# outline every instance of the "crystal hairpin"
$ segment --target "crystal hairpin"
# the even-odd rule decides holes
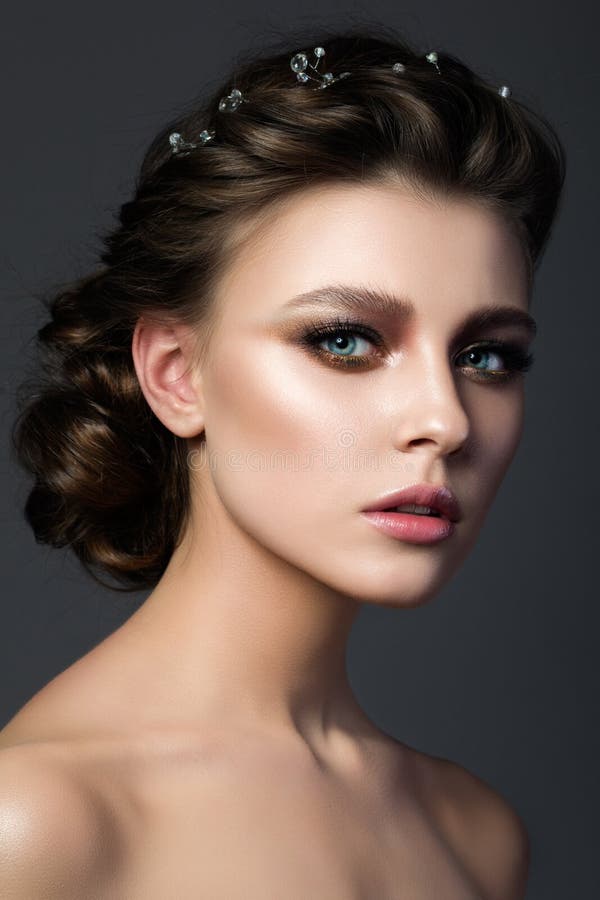
[[[427,61],[434,65],[436,69],[438,74],[441,74],[438,64],[438,55],[436,51],[431,51],[425,57]]]
[[[235,88],[228,94],[220,99],[218,109],[222,112],[234,112],[238,109],[242,102],[248,102],[239,89]],[[174,132],[169,135],[169,140],[172,150],[173,155],[178,155],[187,156],[191,150],[196,149],[198,144],[184,140],[181,134],[177,132]],[[214,139],[215,135],[215,129],[205,129],[197,136],[201,146]]]
[[[438,73],[441,74],[438,64],[438,55],[436,51],[431,51],[424,57],[427,61],[434,65]],[[498,88],[498,94],[504,98],[507,98],[511,96],[511,88],[507,85],[503,85]],[[401,73],[405,71],[406,67],[403,63],[398,62],[392,65],[392,70],[396,73]]]
[[[177,132],[174,132],[169,135],[169,140],[172,150],[173,155],[178,155],[187,156],[190,150],[197,148],[198,144],[184,140],[181,134]],[[215,135],[215,130],[205,130],[201,131],[198,137],[201,146],[214,139]]]
[[[219,103],[219,111],[224,112],[235,112],[243,102],[248,102],[239,89],[233,88],[230,93],[222,98]]]
[[[311,89],[316,90],[325,88],[351,74],[348,70],[337,75],[330,72],[319,72],[318,66],[321,59],[325,54],[324,47],[318,46],[313,49],[315,64],[310,63],[307,54],[301,51],[293,55],[290,60],[290,66],[300,83],[306,83],[310,80],[319,82],[318,87]],[[188,156],[190,151],[213,140],[215,136],[215,131],[204,129],[198,136],[199,143],[185,141],[180,133],[174,132],[170,134],[169,139],[173,155]],[[233,88],[229,93],[220,99],[218,107],[220,112],[235,112],[243,102],[248,102],[239,89]],[[438,65],[438,55],[436,51],[431,51],[424,56],[428,62],[435,66],[437,73],[441,75],[440,69]],[[406,65],[400,62],[396,62],[390,67],[394,73],[399,74],[406,72]],[[498,88],[498,94],[506,99],[511,96],[511,88],[507,85],[503,85]],[[309,74],[308,69],[312,71],[314,75]]]
[[[318,71],[318,66],[321,59],[325,55],[325,51],[323,47],[319,46],[312,49],[316,60],[315,64],[310,63],[305,52],[299,52],[293,55],[290,60],[290,66],[292,71],[296,73],[296,77],[299,82],[305,83],[311,80],[320,82],[319,87],[312,90],[324,89],[335,82],[348,76],[352,73],[346,71],[334,76],[331,72],[327,72],[323,73]],[[310,75],[307,71],[309,67],[317,76]]]

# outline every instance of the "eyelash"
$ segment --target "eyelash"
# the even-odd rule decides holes
[[[311,352],[321,358],[325,357],[335,366],[345,369],[366,368],[370,363],[363,357],[342,357],[316,346],[328,337],[351,334],[358,335],[368,340],[380,349],[384,343],[382,336],[362,322],[338,319],[323,324],[313,323],[303,334],[300,341]],[[514,378],[519,373],[524,373],[531,369],[534,362],[534,354],[525,352],[516,344],[499,340],[491,340],[471,345],[461,352],[460,356],[472,350],[496,351],[505,359],[506,370],[486,372],[475,368],[478,379],[499,382]],[[466,365],[459,368],[474,368]]]

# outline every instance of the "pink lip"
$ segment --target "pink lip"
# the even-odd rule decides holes
[[[457,499],[450,489],[444,485],[433,485],[425,483],[420,483],[383,495],[362,511],[365,512],[390,510],[390,508],[410,503],[430,507],[436,510],[443,519],[453,522],[459,521],[463,517]],[[422,524],[436,522],[435,517]],[[389,513],[393,515],[412,515],[409,513],[405,514]]]
[[[455,531],[455,524],[447,518],[407,513],[386,512],[381,510],[362,512],[365,519],[367,519],[381,532],[404,542],[418,544],[427,544],[437,542],[447,538]]]

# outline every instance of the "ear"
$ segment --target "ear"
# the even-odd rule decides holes
[[[150,407],[162,423],[175,435],[186,438],[199,435],[204,427],[204,417],[203,398],[201,388],[202,380],[193,359],[194,335],[190,327],[182,324],[166,326],[148,322],[141,317],[137,322],[133,333],[131,349],[136,372],[142,391]]]

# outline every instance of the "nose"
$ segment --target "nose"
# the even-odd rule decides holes
[[[464,445],[469,435],[470,425],[469,418],[457,390],[456,371],[445,353],[437,349],[425,347],[409,361],[408,355],[395,372],[392,439],[394,448],[404,452],[414,452],[415,448],[421,447],[442,457],[455,452]]]

